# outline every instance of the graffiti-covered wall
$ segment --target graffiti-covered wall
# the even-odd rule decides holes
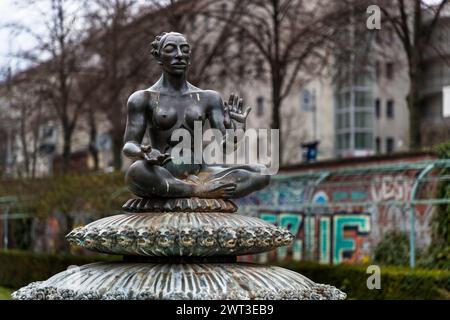
[[[430,242],[430,220],[435,207],[427,204],[411,204],[412,190],[421,168],[408,166],[424,159],[404,159],[401,165],[397,165],[388,170],[391,162],[387,159],[374,165],[369,163],[366,170],[353,162],[350,168],[321,167],[314,175],[301,175],[304,171],[311,172],[310,168],[304,167],[293,174],[275,177],[268,188],[238,201],[241,212],[258,216],[267,221],[289,229],[297,238],[289,248],[279,248],[276,252],[260,255],[257,259],[264,260],[274,258],[280,259],[313,260],[322,263],[354,263],[367,262],[381,239],[389,232],[398,231],[409,233],[411,229],[411,221],[414,223],[415,243],[417,247],[426,247]],[[425,198],[434,198],[437,183],[432,178],[418,185],[417,197]],[[358,168],[353,174],[351,168]],[[414,220],[410,219],[414,213]]]

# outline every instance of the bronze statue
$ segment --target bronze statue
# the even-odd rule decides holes
[[[236,213],[238,207],[228,198],[244,196],[267,185],[270,177],[262,174],[265,167],[258,165],[227,166],[181,163],[171,154],[174,142],[170,140],[173,131],[181,127],[191,131],[195,120],[207,124],[223,133],[227,128],[244,127],[249,110],[242,111],[243,101],[232,94],[228,103],[224,103],[217,92],[197,88],[186,81],[190,50],[184,35],[171,32],[158,37],[153,44],[153,53],[163,68],[163,73],[158,82],[148,89],[136,92],[129,98],[124,153],[135,161],[126,173],[129,187],[140,198],[128,200],[123,207],[124,212],[100,219],[71,231],[67,236],[69,242],[92,251],[123,256],[123,261],[95,263],[64,271],[44,281],[34,282],[12,294],[12,298],[18,300],[51,299],[74,300],[134,300],[175,299],[179,300],[302,299],[345,299],[345,294],[334,287],[318,284],[299,274],[279,267],[237,262],[237,256],[266,252],[293,242],[294,236],[288,230],[257,218]],[[150,135],[152,146],[142,145],[146,131]]]
[[[224,136],[226,129],[245,128],[245,122],[251,108],[243,109],[243,100],[232,94],[225,104],[217,91],[199,89],[186,81],[191,49],[185,37],[181,33],[170,32],[157,36],[152,45],[152,54],[164,70],[159,80],[148,89],[137,91],[130,96],[127,104],[128,114],[123,153],[134,161],[127,172],[126,179],[130,189],[136,195],[143,198],[168,197],[235,198],[242,197],[265,187],[269,182],[269,176],[261,173],[264,167],[258,164],[237,166],[194,164],[176,164],[170,157],[170,153],[176,142],[171,142],[171,136],[174,130],[183,128],[193,133],[194,121],[200,121],[203,125],[207,120],[211,128],[218,129]],[[148,130],[151,146],[142,144],[144,136]]]

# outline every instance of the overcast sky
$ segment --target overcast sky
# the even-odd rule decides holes
[[[25,49],[32,48],[33,44],[33,38],[29,35],[22,33],[20,35],[14,34],[8,28],[4,28],[4,26],[10,23],[24,21],[26,20],[28,25],[39,27],[40,23],[37,20],[38,15],[34,8],[18,6],[17,4],[22,0],[0,0],[0,70],[10,66],[15,69],[24,63],[10,56],[10,52],[16,51],[19,49]]]
[[[17,52],[21,49],[31,49],[35,44],[34,38],[30,35],[23,32],[19,34],[12,34],[8,28],[4,28],[5,25],[18,22],[32,28],[34,32],[38,32],[42,28],[41,35],[45,29],[42,21],[42,17],[48,10],[50,1],[36,0],[33,5],[27,5],[29,0],[0,0],[0,72],[10,67],[13,71],[22,68],[27,65],[27,62],[16,58],[10,52]],[[74,1],[69,3],[69,8],[78,13],[80,12],[79,2]],[[137,0],[137,4],[144,4],[150,0]],[[72,2],[75,5],[71,6]],[[164,2],[164,0],[159,1]]]
[[[24,62],[12,57],[8,53],[16,51],[19,49],[28,49],[33,47],[33,39],[31,36],[24,34],[16,35],[1,27],[6,24],[19,21],[27,21],[27,26],[32,26],[36,29],[43,24],[38,20],[39,16],[36,6],[23,6],[25,0],[0,0],[0,70],[3,70],[10,65],[13,70],[17,70],[19,68],[23,68]],[[437,3],[441,0],[426,0],[430,3]],[[43,4],[47,1],[37,1],[37,3]]]

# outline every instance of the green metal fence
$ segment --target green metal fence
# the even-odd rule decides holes
[[[450,167],[450,160],[430,160],[410,163],[399,163],[384,165],[361,166],[334,170],[320,169],[292,173],[280,174],[273,177],[274,181],[296,180],[301,183],[305,189],[303,202],[300,204],[296,202],[292,204],[247,206],[241,209],[246,213],[267,211],[272,212],[303,212],[307,215],[311,215],[318,210],[324,211],[344,207],[352,208],[356,207],[367,208],[375,206],[390,206],[395,205],[402,208],[403,212],[408,213],[410,229],[409,236],[410,257],[409,266],[414,269],[416,262],[416,246],[415,231],[416,209],[417,205],[443,205],[450,204],[450,198],[436,198],[436,192],[424,195],[420,192],[427,184],[431,184],[435,189],[440,182],[448,181],[450,184],[450,176],[441,174],[442,170]],[[314,203],[313,198],[317,189],[336,188],[365,188],[381,182],[369,176],[396,175],[406,173],[404,180],[412,185],[409,197],[400,200],[394,199],[387,200],[379,199],[373,199],[366,201],[351,200],[322,203]],[[306,234],[311,234],[309,229]],[[306,227],[312,227],[309,223]],[[396,181],[401,182],[401,179]]]

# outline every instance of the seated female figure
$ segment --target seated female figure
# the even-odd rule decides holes
[[[143,198],[162,197],[238,198],[263,188],[269,183],[269,176],[261,173],[264,167],[260,165],[227,166],[199,164],[178,164],[169,157],[175,143],[170,139],[174,130],[182,128],[193,134],[195,120],[204,124],[207,120],[212,128],[217,129],[224,134],[226,129],[243,128],[250,109],[243,111],[243,101],[232,94],[228,103],[224,103],[217,92],[210,90],[202,90],[189,83],[186,78],[190,55],[190,47],[186,39],[182,34],[170,32],[157,37],[152,44],[152,53],[162,67],[162,74],[159,80],[148,89],[134,92],[128,100],[128,114],[123,153],[135,161],[127,171],[126,178],[130,190],[136,195]],[[142,145],[143,139],[147,131],[151,142],[151,146]]]

